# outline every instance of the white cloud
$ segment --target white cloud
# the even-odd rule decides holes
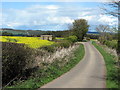
[[[58,9],[59,7],[55,5],[51,5],[47,6],[47,9]]]
[[[3,25],[9,27],[13,28],[13,27],[15,28],[23,25],[24,27],[25,25],[29,27],[39,25],[39,26],[42,25],[47,25],[45,26],[52,24],[62,24],[71,23],[74,21],[69,17],[67,17],[59,16],[59,12],[57,11],[60,7],[56,5],[33,5],[29,8],[25,8],[24,10],[14,9],[10,9],[3,13],[4,20]]]
[[[45,5],[47,6],[34,5],[34,6],[31,7],[33,8],[27,8],[23,10],[9,9],[8,12],[3,13],[3,17],[4,19],[3,24],[7,24],[5,25],[10,26],[16,27],[20,25],[30,25],[28,26],[33,25],[40,25],[48,23],[46,19],[49,15],[50,16],[54,17],[56,13],[56,9],[58,9],[58,7],[54,5],[47,5],[49,6]],[[41,8],[44,10],[39,9]]]
[[[116,18],[112,17],[114,16],[101,15],[100,14],[98,21],[102,23],[108,23],[110,25],[114,25],[118,23]]]
[[[70,17],[48,17],[47,19],[50,23],[52,20],[52,23],[63,24],[69,23],[68,24],[73,22],[75,20],[70,19]]]
[[[33,29],[37,29],[41,28],[43,29],[48,27],[53,29],[62,28],[64,29],[65,25],[70,24],[75,20],[73,19],[80,19],[82,18],[88,20],[89,24],[94,25],[102,23],[109,23],[109,25],[113,25],[116,24],[116,19],[111,16],[104,15],[100,15],[99,11],[94,8],[83,7],[78,5],[79,6],[65,5],[56,5],[53,4],[49,5],[32,5],[26,8],[22,9],[12,9],[4,10],[3,13],[3,19],[2,17],[3,26],[11,27],[11,28],[28,27]]]
[[[96,17],[94,16],[82,16],[77,18],[81,19],[85,19],[89,21],[90,21]]]
[[[18,1],[14,0],[2,0],[2,2],[111,2],[111,0],[16,0]]]
[[[55,5],[42,5],[36,4],[38,5],[33,5],[29,8],[27,9],[29,10],[34,9],[32,10],[37,9],[59,9],[59,6]]]
[[[83,16],[90,14],[92,12],[83,12],[78,15]]]

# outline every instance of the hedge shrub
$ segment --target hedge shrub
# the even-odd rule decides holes
[[[77,37],[75,36],[70,36],[64,39],[58,40],[56,40],[56,43],[52,45],[48,46],[44,46],[39,49],[41,49],[45,50],[49,52],[53,52],[52,53],[57,50],[57,48],[61,47],[62,48],[67,48],[75,42],[77,41]]]
[[[106,40],[102,37],[98,37],[100,38],[98,39],[100,42],[101,43],[108,46],[109,47],[113,49],[116,49],[116,51],[118,47],[117,44],[117,40]]]
[[[117,49],[117,41],[114,40],[110,41],[106,40],[105,39],[104,44],[113,49]]]
[[[53,45],[45,46],[44,46],[38,49],[42,49],[47,51],[51,53],[55,52],[56,50],[56,46],[58,45],[54,44]]]
[[[17,76],[21,74],[22,74],[22,73],[25,69],[25,68],[32,59],[31,56],[32,58],[32,51],[31,49],[26,47],[22,44],[13,43],[3,42],[2,43],[2,78],[3,86],[5,85]]]
[[[75,42],[77,41],[77,37],[75,36],[70,36],[66,38],[65,39],[70,41],[74,43]]]
[[[72,42],[68,40],[62,40],[61,42],[57,43],[57,45],[58,47],[67,48],[72,44]]]

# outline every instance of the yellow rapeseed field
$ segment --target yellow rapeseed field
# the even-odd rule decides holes
[[[23,43],[32,48],[38,48],[43,46],[50,45],[54,44],[54,42],[46,40],[41,40],[40,37],[25,37],[11,36],[0,36],[0,41],[5,42],[12,42],[19,43]]]

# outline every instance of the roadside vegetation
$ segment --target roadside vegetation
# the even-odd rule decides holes
[[[99,51],[103,56],[105,61],[107,71],[106,74],[107,74],[106,79],[106,87],[109,88],[118,88],[119,82],[119,68],[120,70],[119,63],[119,59],[118,61],[119,55],[117,53],[119,47],[118,46],[118,38],[117,31],[117,27],[109,27],[109,25],[103,25],[101,24],[96,27],[96,31],[100,32],[99,33],[98,37],[95,39],[99,40],[96,42],[94,41],[92,42],[93,44]]]
[[[119,83],[118,78],[118,68],[119,70],[117,63],[118,62],[115,57],[115,56],[112,55],[106,51],[105,50],[102,45],[99,44],[99,46],[94,40],[92,43],[99,51],[103,56],[105,61],[107,71],[106,75],[107,74],[106,78],[106,82],[107,88],[118,88]]]
[[[10,38],[11,42],[5,41],[7,42],[2,42],[3,47],[2,50],[3,58],[2,56],[3,64],[3,87],[14,88],[23,88],[21,87],[28,88],[37,88],[46,83],[58,77],[64,73],[68,71],[75,65],[79,62],[78,61],[82,59],[84,55],[84,48],[82,44],[81,46],[81,43],[79,48],[79,44],[75,44],[76,40],[77,42],[77,37],[75,36],[69,36],[69,37],[59,40],[55,42],[51,45],[45,45],[36,49],[28,47],[27,48],[25,44],[19,44],[14,42],[14,39],[15,37],[11,39]],[[18,40],[24,40],[20,38],[27,38],[25,37],[16,37],[20,39]],[[34,37],[27,37],[30,38],[36,38]],[[25,39],[24,41],[26,41]],[[36,43],[38,43],[37,41]]]
[[[101,25],[103,24],[99,25],[96,27],[97,32],[98,31],[100,35],[99,34],[98,40],[101,44],[106,45],[110,48],[117,50],[118,48],[117,44],[118,46],[118,34],[115,32],[117,32],[117,28],[116,27],[112,28],[114,27],[111,28],[107,25]]]
[[[20,82],[13,86],[7,88],[24,88],[22,87],[27,88],[38,88],[47,83],[53,80],[58,77],[64,73],[65,73],[75,66],[83,57],[85,53],[84,48],[85,47],[81,44],[79,45],[78,46],[72,54],[73,57],[68,56],[70,57],[66,57],[69,58],[67,62],[66,59],[67,58],[62,58],[62,60],[57,60],[51,63],[47,63],[47,62],[42,63],[43,65],[43,67],[39,68],[34,74],[33,76],[32,76],[27,80],[23,82]]]
[[[58,42],[51,42],[55,44],[53,44],[49,45],[44,43],[43,42],[44,46],[40,47],[41,45],[36,49],[29,47],[26,46],[26,45],[26,43],[30,42],[29,43],[35,46],[36,44],[40,44],[39,43],[36,39],[39,39],[35,37],[12,37],[4,36],[5,40],[9,40],[8,41],[2,42],[2,47],[3,45],[2,52],[2,62],[3,68],[3,86],[14,85],[14,81],[16,81],[27,80],[31,75],[39,67],[41,71],[41,67],[45,66],[44,65],[43,63],[50,63],[51,58],[47,58],[50,57],[52,57],[52,63],[54,61],[57,59],[61,59],[54,56],[55,58],[53,58],[52,56],[53,54],[59,50],[65,49],[63,50],[65,51],[70,49],[67,48],[71,47],[70,48],[71,53],[72,47],[75,42],[77,39],[77,37],[75,36],[71,36],[64,39],[66,40],[58,40]],[[18,42],[20,42],[25,43],[25,44],[23,44],[14,42],[16,40],[22,40]],[[61,55],[60,57],[64,58],[68,54],[66,51],[66,55],[63,51],[64,56],[62,57]],[[48,40],[39,40],[45,42]],[[57,56],[58,56],[61,54],[59,52]],[[48,42],[50,42],[49,40]]]
[[[117,51],[118,45],[117,47],[118,43],[118,40],[113,40],[115,39],[111,40],[102,40],[102,42],[99,38],[98,40],[99,40],[101,44],[108,46],[109,48],[116,49]]]
[[[3,83],[2,83],[4,88],[38,88],[43,85],[49,82],[58,77],[64,73],[65,73],[75,66],[83,57],[85,53],[83,44],[77,43],[78,41],[82,41],[88,30],[87,20],[81,19],[79,20],[75,20],[75,21],[73,24],[73,28],[65,33],[61,32],[62,31],[54,32],[57,35],[54,37],[61,35],[61,34],[65,36],[66,37],[58,37],[55,39],[51,41],[45,40],[41,40],[40,37],[20,36],[11,36],[10,33],[4,33],[4,36],[2,36],[1,35],[0,40],[2,43],[3,48],[2,49],[2,56],[3,74]],[[81,23],[83,27],[84,25],[84,29],[80,28],[78,29],[75,27],[79,27],[79,26]],[[53,32],[49,32],[48,30],[48,35]],[[80,36],[76,35],[79,31],[79,35]],[[80,33],[79,30],[79,29],[82,29]],[[6,34],[10,34],[6,36],[5,37]]]
[[[30,65],[29,65],[32,61],[33,63],[34,57],[33,50],[30,48],[25,47],[23,44],[12,43],[8,42],[2,42],[3,47],[2,48],[2,80],[3,84],[2,82],[3,86],[4,86],[8,84],[13,84],[12,80],[13,81],[19,78],[20,78],[20,77],[24,72],[27,68],[29,68]],[[24,77],[25,78],[27,75]]]

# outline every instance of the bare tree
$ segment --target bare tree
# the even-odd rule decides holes
[[[118,17],[120,14],[119,8],[120,6],[120,1],[118,0],[108,0],[111,1],[104,4],[105,6],[106,7],[102,8],[105,12],[105,14],[114,15],[112,16]],[[108,7],[108,8],[107,9],[107,7]]]
[[[108,14],[113,16],[117,18],[118,18],[118,30],[117,28],[118,32],[118,49],[117,50],[119,58],[120,56],[120,1],[118,0],[110,0],[110,2],[104,5],[107,7],[105,8],[106,7],[102,8],[105,12],[105,14]]]
[[[118,31],[118,27],[116,26],[112,27],[108,30],[112,33],[117,33]]]
[[[107,25],[103,25],[101,24],[96,27],[96,31],[98,31],[99,32],[101,37],[103,37],[103,39],[106,39],[106,33],[109,29],[109,26]]]
[[[109,8],[104,8],[104,11],[106,11],[106,14],[109,14],[118,18],[118,46],[117,50],[118,56],[118,63],[117,63],[119,68],[118,69],[118,83],[120,83],[120,1],[118,0],[111,0],[110,4],[109,2],[108,4]],[[120,89],[120,85],[118,85],[119,87]]]

